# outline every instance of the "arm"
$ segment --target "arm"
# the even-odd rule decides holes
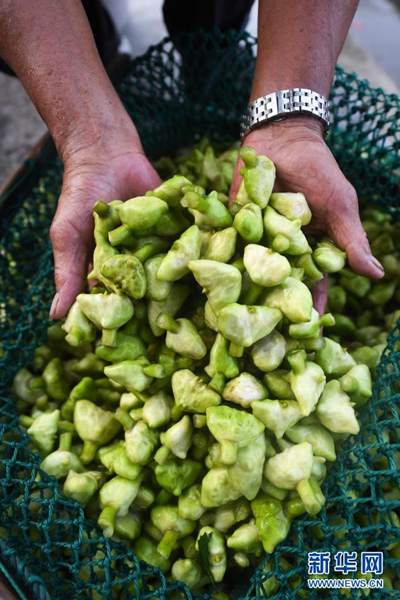
[[[0,0],[0,54],[17,74],[49,129],[65,167],[62,191],[56,215],[51,228],[51,237],[54,249],[55,275],[57,292],[52,308],[52,318],[62,317],[84,285],[90,252],[93,246],[92,206],[99,197],[107,201],[118,198],[124,200],[153,188],[159,183],[159,179],[144,155],[136,129],[121,103],[101,63],[85,13],[80,0],[29,0]]]
[[[323,230],[343,249],[347,251],[350,265],[360,274],[378,278],[383,276],[383,270],[371,253],[367,238],[360,222],[356,192],[341,172],[335,160],[323,140],[323,129],[318,120],[309,116],[295,116],[283,121],[270,123],[250,133],[244,141],[244,145],[251,145],[275,162],[277,169],[276,191],[302,191],[306,197],[313,213],[313,230]],[[342,0],[338,3],[327,0],[289,0],[283,3],[272,0],[260,0],[259,11],[259,48],[250,101],[274,91],[298,87],[309,88],[328,97],[333,80],[335,65],[357,5],[357,0]],[[231,191],[231,198],[235,197],[240,181],[238,164]]]

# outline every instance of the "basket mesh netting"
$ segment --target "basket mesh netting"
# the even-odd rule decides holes
[[[160,570],[139,561],[128,547],[104,537],[100,528],[85,517],[81,505],[64,497],[55,479],[40,471],[41,482],[34,481],[39,472],[40,456],[28,448],[29,439],[18,426],[18,416],[11,399],[10,383],[17,370],[30,363],[35,347],[45,342],[49,307],[54,294],[52,248],[48,234],[61,185],[62,166],[57,158],[39,169],[34,161],[26,166],[37,182],[7,205],[1,226],[0,279],[0,556],[2,562],[35,598],[135,598],[143,600],[173,598],[177,590],[183,599],[196,597],[180,582],[168,582]],[[254,573],[245,571],[230,597],[244,600],[343,597],[341,590],[308,590],[308,551],[347,552],[382,551],[385,570],[400,578],[400,552],[391,551],[400,538],[396,511],[400,510],[400,493],[390,502],[382,495],[386,485],[399,486],[400,429],[399,328],[391,333],[379,367],[372,398],[361,413],[361,433],[348,439],[323,485],[327,505],[317,517],[304,516],[294,521],[288,537]],[[198,33],[165,40],[131,63],[117,85],[118,93],[137,126],[147,155],[155,158],[196,142],[206,134],[214,141],[238,140],[240,117],[248,101],[257,42],[250,35]],[[390,96],[338,68],[331,95],[333,123],[328,142],[341,167],[364,201],[374,203],[397,219],[400,213],[399,192],[400,158],[400,98]],[[400,591],[386,589],[346,591],[348,598],[396,598]],[[360,573],[350,573],[350,577],[360,577]],[[208,594],[196,598],[209,599]]]

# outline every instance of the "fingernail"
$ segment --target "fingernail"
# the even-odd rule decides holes
[[[371,254],[370,261],[370,262],[384,274],[385,272],[383,267],[379,261],[373,256]]]
[[[60,298],[60,294],[57,292],[54,297],[51,306],[49,316],[50,320],[53,320],[54,318],[54,314],[56,311],[57,306]]]

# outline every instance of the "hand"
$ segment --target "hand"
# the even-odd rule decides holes
[[[272,123],[250,133],[246,138],[243,145],[255,146],[257,153],[267,155],[275,164],[277,173],[274,191],[303,192],[314,216],[306,231],[310,232],[323,231],[343,250],[347,252],[349,264],[358,274],[378,279],[385,274],[380,264],[372,255],[366,234],[360,220],[356,191],[344,176],[329,149],[323,140],[321,123],[311,117],[297,117],[277,123]],[[232,183],[230,197],[235,199],[241,179],[239,170],[243,163],[239,158]]]
[[[92,147],[85,147],[75,152],[70,152],[65,164],[62,192],[59,201],[57,211],[50,230],[54,253],[56,292],[50,312],[50,318],[57,319],[65,315],[79,293],[84,289],[90,261],[94,246],[93,231],[93,207],[96,201],[101,199],[107,202],[117,199],[125,200],[142,194],[160,185],[160,178],[145,156],[137,134],[119,144],[116,138],[109,146],[105,145],[99,149],[99,145]]]

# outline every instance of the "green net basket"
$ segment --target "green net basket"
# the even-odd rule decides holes
[[[55,479],[40,471],[41,483],[36,482],[41,457],[28,448],[28,436],[20,430],[10,391],[10,383],[17,370],[30,362],[35,347],[45,342],[49,307],[54,293],[52,249],[48,233],[61,185],[62,165],[57,158],[40,167],[34,160],[27,165],[33,185],[16,195],[4,208],[0,231],[0,554],[2,569],[11,573],[35,599],[134,598],[142,600],[175,598],[178,591],[186,600],[196,597],[180,582],[168,582],[160,570],[139,561],[127,546],[103,537],[101,529],[85,517],[81,505],[64,497]],[[328,502],[318,517],[301,517],[293,523],[289,536],[264,563],[267,567],[244,573],[230,596],[242,600],[256,600],[268,597],[274,600],[343,598],[342,590],[309,590],[307,559],[309,551],[336,553],[340,548],[350,552],[381,551],[386,569],[400,581],[400,554],[391,551],[400,537],[395,513],[400,510],[400,500],[384,501],[383,485],[399,486],[400,426],[399,327],[390,334],[380,365],[372,397],[361,415],[361,433],[348,439],[322,488]],[[257,41],[249,35],[210,33],[199,32],[165,40],[131,63],[117,85],[118,93],[137,126],[146,153],[153,159],[197,142],[205,133],[214,141],[232,141],[239,138],[239,121],[249,96]],[[328,142],[341,168],[364,202],[374,202],[398,220],[400,213],[400,100],[337,68],[331,96],[334,121]],[[400,590],[362,590],[346,591],[347,598],[399,598]],[[201,595],[198,600],[210,600],[210,595]]]

